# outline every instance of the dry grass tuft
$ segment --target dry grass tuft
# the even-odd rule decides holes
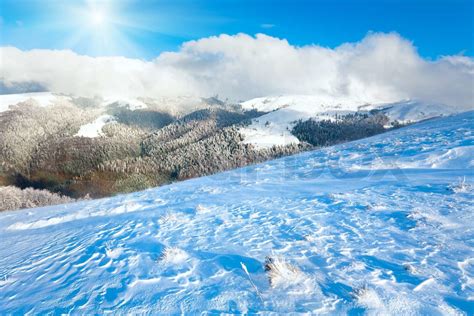
[[[463,179],[459,179],[458,183],[453,184],[449,186],[449,190],[453,192],[454,193],[465,193],[470,191],[471,189],[471,185],[469,185],[466,181],[465,176]]]
[[[284,286],[302,282],[306,279],[305,274],[297,267],[285,261],[284,259],[276,257],[267,257],[265,261],[265,271],[267,272],[269,280],[271,287]]]
[[[175,247],[166,247],[163,251],[160,257],[160,261],[164,263],[173,264],[177,264],[181,263],[185,261],[189,258],[189,254],[185,251],[179,248]]]

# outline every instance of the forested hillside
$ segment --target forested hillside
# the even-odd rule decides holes
[[[74,199],[105,197],[119,193],[131,192],[172,182],[211,174],[299,152],[308,149],[360,138],[385,131],[384,125],[389,121],[383,114],[366,114],[336,115],[333,121],[313,119],[295,122],[292,132],[301,142],[260,148],[245,142],[241,129],[250,124],[251,120],[268,113],[251,109],[245,110],[239,105],[227,104],[215,98],[204,99],[200,105],[184,112],[177,112],[157,104],[149,104],[142,108],[135,109],[124,103],[116,102],[99,107],[96,100],[84,98],[65,98],[48,106],[41,106],[33,100],[24,101],[0,113],[0,185],[29,190],[2,190],[0,194],[9,194],[8,201],[18,193],[18,203],[2,203],[0,210],[21,207],[25,205],[42,205]],[[60,198],[51,200],[36,190],[46,190]],[[33,202],[42,198],[46,201]]]

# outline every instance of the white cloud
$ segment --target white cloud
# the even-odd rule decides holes
[[[145,61],[120,57],[91,57],[78,55],[72,51],[42,50],[22,51],[12,47],[0,48],[1,78],[6,86],[20,82],[34,82],[54,92],[71,93],[79,95],[110,95],[127,97],[142,96],[156,97],[181,95],[204,96],[215,94],[235,100],[243,100],[255,97],[278,94],[311,94],[352,98],[366,102],[393,101],[408,98],[415,98],[444,103],[464,108],[472,108],[474,85],[474,59],[463,56],[449,56],[430,61],[420,57],[412,43],[394,33],[387,34],[371,33],[359,42],[343,44],[335,49],[312,45],[298,47],[291,45],[285,40],[259,34],[254,37],[245,34],[216,36],[184,43],[179,51],[163,53],[151,61]]]

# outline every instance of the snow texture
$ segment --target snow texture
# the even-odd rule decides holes
[[[472,315],[474,311],[474,236],[473,181],[474,111],[460,115],[427,121],[362,140],[284,158],[227,172],[126,195],[65,205],[0,213],[0,314],[92,314],[119,313],[123,314],[280,313],[399,315]],[[462,184],[463,190],[452,190]]]

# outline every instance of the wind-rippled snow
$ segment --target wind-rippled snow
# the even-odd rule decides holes
[[[58,206],[0,213],[0,313],[151,313],[197,313],[310,312],[316,314],[442,315],[472,314],[474,310],[474,228],[472,154],[474,142],[474,112],[430,121],[366,139],[206,177],[117,197]],[[264,267],[267,256],[281,260],[280,268],[269,272]],[[461,180],[464,190],[452,190]],[[269,273],[278,281],[270,284]]]

